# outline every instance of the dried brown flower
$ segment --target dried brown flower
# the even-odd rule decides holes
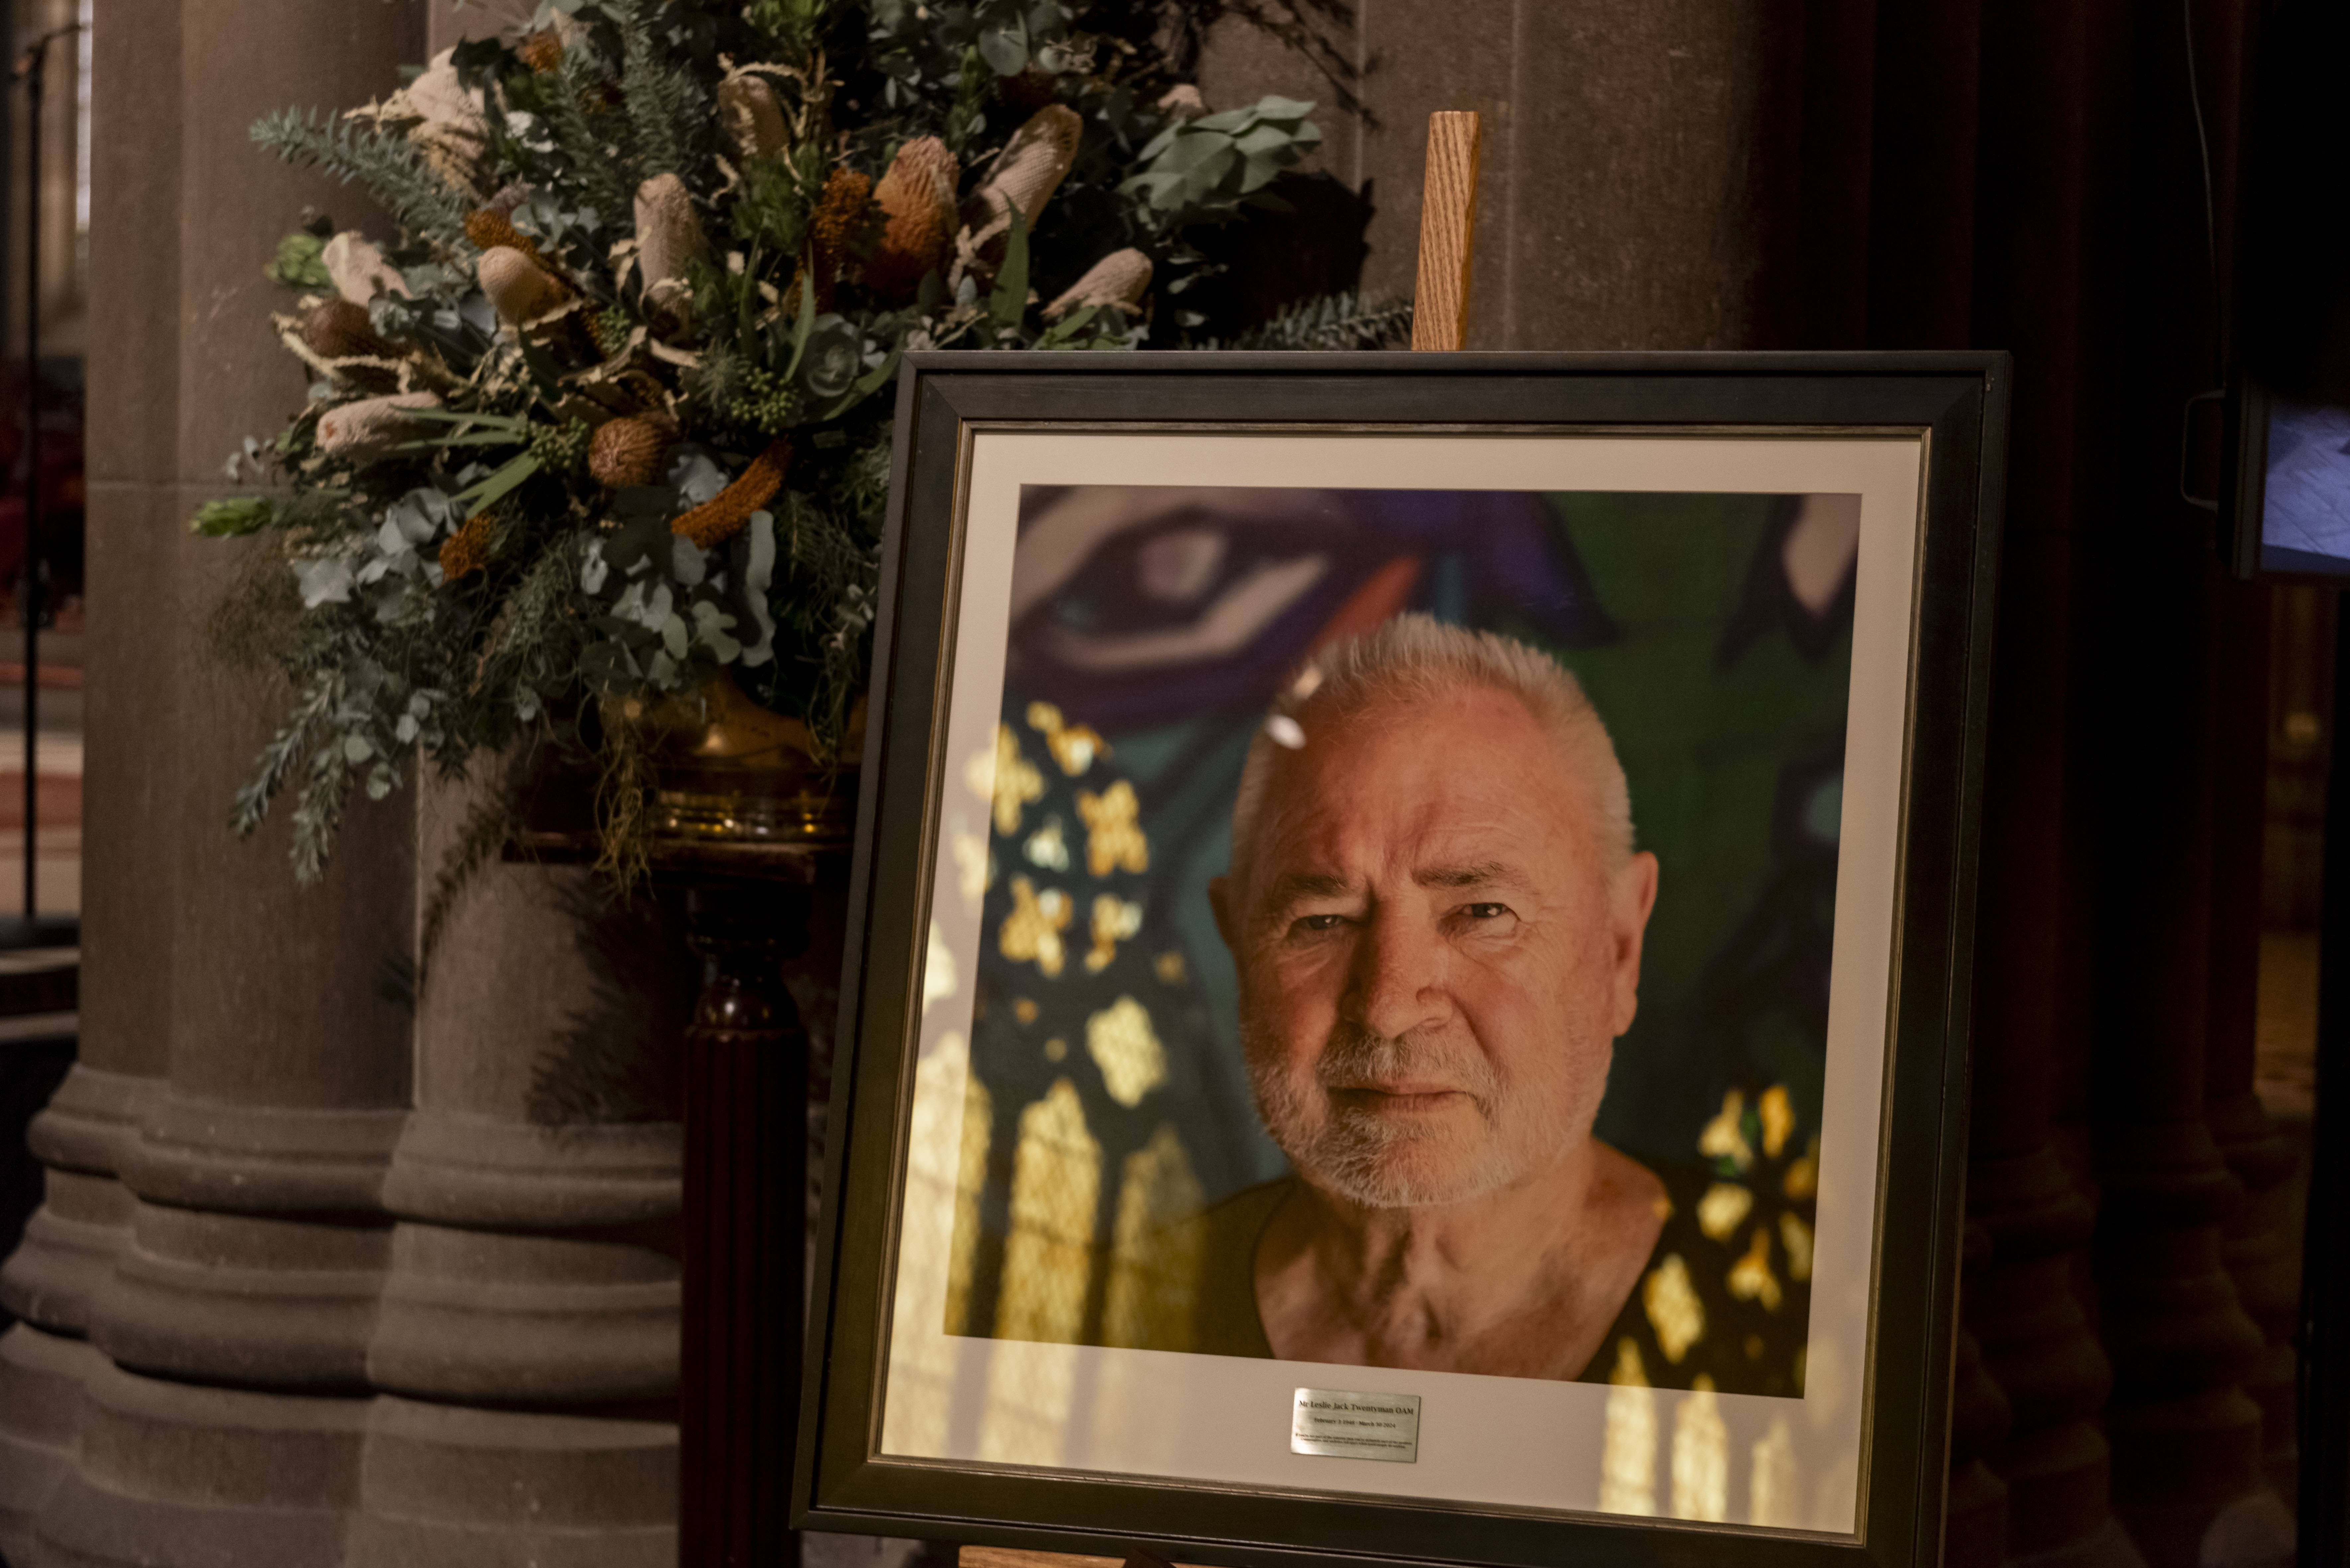
[[[554,28],[545,28],[526,35],[519,43],[516,52],[522,62],[536,74],[543,74],[556,70],[562,60],[564,50],[561,36]]]
[[[649,419],[624,417],[609,421],[596,430],[589,442],[588,464],[590,474],[608,488],[619,489],[650,483],[659,475],[660,460],[670,443],[669,434]]]
[[[672,533],[687,538],[704,550],[712,549],[742,531],[754,513],[767,504],[780,490],[791,452],[790,442],[778,436],[717,496],[677,517],[671,524]]]
[[[517,229],[504,211],[494,206],[477,209],[465,219],[465,230],[468,239],[484,253],[501,246],[520,252],[541,269],[553,273],[557,271],[533,239]]]
[[[442,545],[438,555],[445,587],[487,566],[490,538],[494,525],[493,519],[494,508],[486,508],[473,514]]]
[[[504,320],[518,327],[539,318],[561,306],[569,295],[564,286],[518,249],[499,244],[484,252],[477,266],[477,279],[484,293]]]
[[[937,137],[922,137],[903,143],[873,193],[888,221],[880,243],[863,266],[866,286],[885,298],[897,299],[910,296],[924,275],[943,265],[951,254],[953,237],[958,220],[954,200],[961,171],[956,158]]]
[[[300,331],[304,342],[313,352],[328,360],[359,358],[389,358],[396,351],[374,330],[367,307],[339,297],[317,304],[304,316]]]

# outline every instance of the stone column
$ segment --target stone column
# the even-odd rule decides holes
[[[108,825],[86,840],[79,1060],[31,1130],[31,1147],[47,1168],[47,1201],[0,1272],[0,1301],[24,1320],[0,1339],[0,1557],[25,1563],[35,1520],[68,1467],[81,1417],[82,1384],[105,1360],[86,1344],[92,1299],[101,1292],[127,1236],[132,1199],[118,1179],[143,1095],[166,1070],[172,1002],[172,921],[177,871],[170,812],[177,664],[163,629],[179,622],[176,436],[179,348],[179,160],[153,154],[177,139],[181,60],[179,0],[113,0],[93,39],[94,78],[90,261],[92,292],[109,302],[109,322],[89,346],[86,540],[90,617],[85,789],[88,820]]]
[[[578,872],[492,863],[455,902],[425,973],[417,1017],[415,1111],[395,1152],[383,1199],[393,1218],[390,1272],[365,1368],[369,1383],[381,1390],[349,1561],[354,1564],[506,1563],[518,1552],[544,1563],[650,1565],[675,1561],[679,1275],[674,1229],[681,1175],[679,1126],[659,1084],[657,1013],[691,994],[690,961],[667,992],[648,972],[597,973],[583,952],[571,909],[592,909],[598,895]],[[429,782],[421,791],[417,901],[422,907],[488,780],[462,788]]]
[[[390,1236],[378,1197],[409,1096],[410,1018],[384,981],[411,929],[411,826],[398,812],[355,810],[324,887],[296,893],[287,873],[284,816],[251,845],[225,833],[226,806],[272,727],[282,695],[213,660],[204,637],[212,604],[243,563],[236,549],[189,537],[182,520],[224,486],[220,463],[245,435],[270,432],[301,402],[305,379],[270,336],[262,263],[307,203],[359,220],[355,192],[279,166],[250,146],[249,121],[275,106],[359,102],[390,86],[424,41],[413,2],[324,8],[302,0],[133,0],[99,15],[93,448],[101,482],[92,525],[91,852],[88,865],[89,1062],[44,1122],[40,1151],[70,1178],[57,1182],[40,1242],[81,1220],[91,1256],[108,1219],[120,1239],[109,1267],[83,1271],[84,1292],[55,1293],[38,1249],[9,1276],[35,1333],[86,1330],[75,1438],[8,1549],[22,1563],[332,1562],[356,1495],[369,1403],[359,1393]],[[61,1397],[68,1358],[28,1339],[11,1368]]]

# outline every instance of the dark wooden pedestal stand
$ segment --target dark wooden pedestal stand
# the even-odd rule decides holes
[[[812,894],[819,878],[846,872],[846,846],[655,838],[649,849],[655,883],[684,893],[688,940],[702,962],[701,988],[682,1063],[683,1134],[681,1366],[680,1395],[679,1561],[682,1568],[797,1568],[800,1538],[787,1527],[787,1480],[793,1460],[804,1338],[809,1041],[782,971],[806,949]],[[519,852],[541,862],[592,860],[596,842],[587,834],[525,834]]]

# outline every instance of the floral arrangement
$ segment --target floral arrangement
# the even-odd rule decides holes
[[[907,350],[971,347],[1118,350],[1155,346],[1368,347],[1408,334],[1408,309],[1324,296],[1253,324],[1218,317],[1212,233],[1276,193],[1320,138],[1308,104],[1274,97],[1214,113],[1177,67],[1222,7],[1315,50],[1303,22],[1341,0],[1263,16],[1231,0],[546,0],[524,33],[449,50],[385,100],[332,116],[283,111],[255,124],[261,145],[362,187],[397,228],[375,238],[320,218],[284,240],[268,271],[296,296],[276,326],[311,376],[308,402],[271,441],[248,441],[229,469],[268,493],[208,504],[192,524],[202,535],[270,538],[220,616],[224,639],[283,671],[292,706],[236,800],[232,826],[249,834],[290,790],[296,877],[318,877],[350,795],[386,796],[419,754],[452,773],[553,743],[598,756],[607,864],[623,867],[652,765],[621,708],[689,692],[721,671],[758,704],[806,724],[814,757],[832,762],[851,729],[868,655],[896,367]]]

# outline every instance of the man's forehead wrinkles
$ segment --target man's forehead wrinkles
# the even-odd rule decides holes
[[[1521,885],[1526,879],[1513,867],[1499,859],[1482,859],[1465,863],[1440,863],[1416,867],[1412,874],[1412,881],[1419,887],[1457,888],[1488,885]]]

